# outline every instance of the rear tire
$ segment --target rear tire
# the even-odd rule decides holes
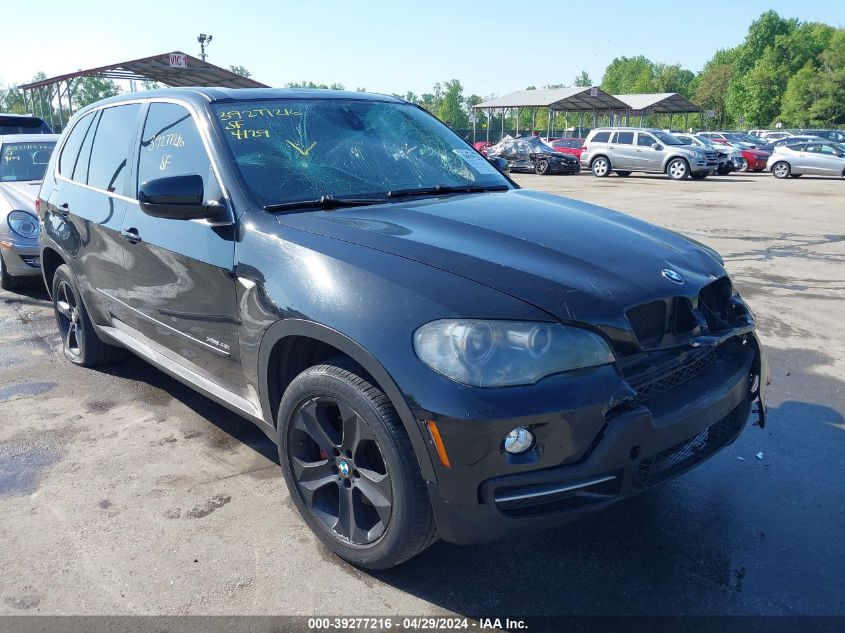
[[[607,177],[611,171],[611,165],[609,159],[603,156],[598,156],[591,163],[591,169],[594,176],[599,177]]]
[[[690,170],[688,162],[682,158],[676,158],[667,163],[666,172],[669,177],[674,180],[684,180],[690,175]]]
[[[282,397],[277,419],[279,457],[288,490],[301,516],[320,540],[337,555],[353,564],[370,569],[383,569],[397,565],[421,552],[437,540],[438,536],[425,482],[421,476],[416,456],[401,420],[387,397],[357,364],[342,357],[305,370],[292,381]]]
[[[618,170],[614,172],[620,177],[627,177],[631,175],[633,171],[622,170]]]
[[[749,165],[748,161],[744,158],[740,158],[740,164],[738,168],[738,171],[743,172],[747,172],[749,169]]]
[[[118,360],[123,356],[123,349],[107,344],[100,340],[82,301],[75,275],[67,265],[63,264],[56,269],[53,279],[52,292],[54,310],[65,356],[73,363],[81,366],[90,367]]]
[[[784,179],[788,178],[791,174],[791,167],[788,162],[782,161],[777,161],[772,167],[772,173],[776,178],[780,179]]]
[[[0,253],[0,287],[4,290],[12,290],[21,288],[27,285],[29,281],[29,278],[24,276],[13,276],[8,273],[3,258],[2,253]]]

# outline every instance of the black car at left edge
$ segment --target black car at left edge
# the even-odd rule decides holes
[[[689,239],[612,210],[521,189],[440,122],[413,104],[377,94],[303,90],[187,88],[120,96],[86,107],[69,123],[51,159],[37,202],[43,274],[53,302],[66,358],[85,367],[118,359],[123,349],[131,351],[259,426],[278,446],[282,472],[292,499],[308,525],[335,553],[358,565],[378,569],[402,563],[439,538],[461,544],[488,542],[530,529],[556,526],[672,478],[711,456],[739,436],[756,402],[757,423],[763,427],[768,373],[751,312],[737,293],[716,251]]]

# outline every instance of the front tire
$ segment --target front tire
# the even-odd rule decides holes
[[[545,159],[541,159],[536,163],[535,168],[535,173],[539,175],[548,175],[550,172],[550,165],[549,161]]]
[[[691,173],[690,176],[693,180],[702,180],[706,178],[710,175],[710,172],[700,172],[696,173]]]
[[[780,179],[784,179],[788,178],[791,174],[791,167],[788,162],[782,161],[777,161],[772,167],[772,173],[775,177]]]
[[[689,176],[690,172],[689,165],[685,159],[681,158],[676,158],[667,163],[666,172],[669,177],[674,180],[684,180]]]
[[[90,367],[114,361],[122,356],[123,350],[105,343],[100,340],[92,324],[89,316],[82,301],[75,276],[69,266],[63,264],[57,268],[54,274],[51,294],[58,327],[62,340],[63,351],[67,359],[80,366]]]
[[[599,177],[606,177],[611,173],[611,168],[609,159],[603,156],[601,156],[594,159],[591,164],[591,169],[594,176]]]
[[[0,255],[0,287],[4,290],[11,290],[18,289],[25,286],[28,281],[27,277],[16,276],[10,275],[7,271],[3,257],[1,252]]]
[[[615,173],[620,177],[627,177],[631,175],[633,171],[623,170],[617,170]]]
[[[743,172],[747,172],[749,169],[749,165],[748,161],[744,158],[740,158],[740,164],[738,168],[738,171]]]
[[[339,556],[353,564],[370,569],[383,569],[397,565],[421,552],[437,540],[437,532],[427,491],[415,454],[401,421],[389,400],[359,366],[343,358],[304,370],[292,381],[281,400],[277,422],[280,463],[290,495],[305,521],[322,542]]]

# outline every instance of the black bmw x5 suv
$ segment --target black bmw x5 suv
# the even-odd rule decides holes
[[[426,111],[393,97],[328,91],[194,88],[149,92],[104,100],[77,113],[53,154],[38,200],[43,271],[69,361],[86,367],[112,361],[127,349],[258,425],[278,445],[284,480],[303,518],[330,548],[356,565],[384,569],[417,554],[439,537],[455,543],[487,542],[530,528],[557,526],[683,472],[733,441],[745,425],[755,401],[761,426],[767,372],[751,312],[733,288],[718,254],[703,245],[614,211],[522,189]]]

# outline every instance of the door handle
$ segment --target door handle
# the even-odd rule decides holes
[[[137,229],[135,228],[130,228],[128,229],[121,229],[120,233],[121,237],[122,237],[131,243],[136,244],[142,242],[142,240]]]
[[[66,202],[56,207],[56,213],[62,217],[67,217],[70,215],[69,204]]]

